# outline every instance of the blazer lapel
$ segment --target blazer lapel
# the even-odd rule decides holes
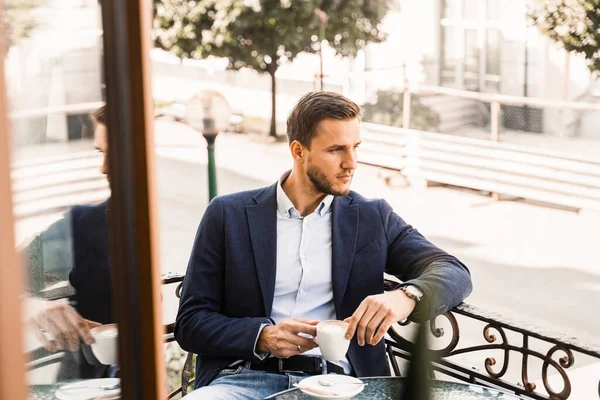
[[[266,316],[270,317],[273,302],[276,277],[277,221],[276,211],[277,207],[276,192],[277,183],[259,192],[254,198],[256,204],[246,206],[246,210],[254,257],[258,278],[263,299],[264,307]]]
[[[333,214],[332,219],[332,285],[335,308],[337,314],[341,310],[341,306],[347,285],[354,257],[358,231],[358,216],[359,210],[357,205],[351,205],[352,197],[344,196],[346,197],[335,197],[332,209]]]

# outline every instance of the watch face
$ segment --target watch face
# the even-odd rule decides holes
[[[420,298],[423,294],[422,291],[416,287],[412,286],[411,288]]]
[[[414,286],[406,286],[405,289],[407,293],[408,294],[416,300],[420,300],[423,294],[419,289]]]

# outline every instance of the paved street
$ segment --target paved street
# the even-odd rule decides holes
[[[568,336],[576,336],[588,343],[599,343],[600,321],[594,306],[600,299],[600,264],[596,251],[600,228],[600,216],[592,213],[577,214],[569,211],[516,202],[496,202],[472,192],[440,187],[424,189],[407,188],[399,183],[395,186],[387,186],[381,178],[382,171],[372,167],[360,166],[353,184],[354,189],[369,197],[384,197],[401,216],[441,247],[461,258],[472,272],[475,289],[468,302]],[[161,256],[162,271],[185,271],[191,246],[198,223],[207,204],[207,180],[205,144],[203,138],[189,127],[165,119],[157,121],[156,137]],[[62,198],[62,203],[98,201],[107,196],[101,175],[92,173],[100,162],[97,153],[88,153],[90,142],[58,144],[44,155],[26,148],[15,155],[15,189],[20,189],[14,205],[21,213],[17,226],[19,240],[42,228],[63,211],[56,199],[59,195],[46,188],[45,198],[52,206],[45,212],[42,204],[24,189],[36,176],[36,172],[27,172],[27,166],[36,164],[31,154],[58,159],[45,170],[47,182],[62,175],[73,176],[73,170],[83,174],[77,187],[60,185],[62,191],[68,191]],[[219,193],[223,194],[267,185],[274,182],[284,170],[291,166],[285,143],[269,143],[257,135],[222,134],[217,140],[217,155]],[[173,288],[166,289],[163,311],[166,322],[173,319],[176,306]],[[464,335],[465,339],[481,340],[481,330]],[[479,355],[476,362],[483,368],[483,358]]]

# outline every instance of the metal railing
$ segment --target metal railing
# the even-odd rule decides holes
[[[451,311],[428,322],[434,342],[450,338],[445,346],[432,350],[434,360],[432,366],[435,378],[448,378],[478,384],[511,392],[524,399],[542,399],[563,400],[573,398],[574,388],[571,377],[573,369],[583,363],[576,364],[576,360],[586,358],[593,362],[600,362],[600,348],[583,344],[575,339],[549,333],[494,313],[477,308],[463,303]],[[395,375],[401,375],[399,360],[410,360],[414,347],[413,343],[405,338],[398,328],[393,327],[389,332],[391,339],[386,340],[386,349]],[[464,322],[475,322],[479,324],[482,333],[479,343],[461,343],[461,324],[459,318]],[[468,354],[480,355],[481,365],[469,365],[456,361],[455,357]],[[600,376],[597,376],[598,391],[582,394],[581,389],[577,391],[577,399],[587,399],[600,398]],[[450,329],[449,333],[439,327],[440,319],[445,319]],[[521,380],[517,383],[507,377],[510,370],[514,376],[519,376]],[[533,360],[538,361],[538,369],[533,366]],[[408,321],[404,326],[412,324]],[[430,347],[435,348],[435,342]]]
[[[435,378],[450,378],[465,382],[478,384],[511,392],[524,399],[551,400],[566,400],[571,398],[576,389],[571,379],[572,371],[583,362],[575,363],[585,356],[593,362],[600,362],[600,348],[583,344],[576,339],[554,334],[495,313],[462,303],[449,312],[429,321],[430,330],[435,340],[430,344],[434,357],[433,368]],[[386,342],[386,351],[394,376],[401,376],[400,360],[410,360],[414,345],[408,338],[407,330],[414,324],[409,321],[390,328]],[[182,386],[169,395],[169,399],[180,393],[187,393],[188,388],[193,382],[193,371],[192,355],[188,353],[182,372]],[[480,355],[485,372],[480,370],[480,365],[458,361],[457,357],[465,354]],[[473,340],[475,330],[471,323],[478,324],[482,334],[478,342]],[[600,375],[597,393],[585,393],[585,399],[600,398]],[[516,369],[520,378],[520,383],[513,383],[507,377],[511,371],[514,376]],[[396,282],[385,280],[385,290],[392,290],[398,286]],[[529,361],[536,360],[542,362],[539,371],[532,370],[534,363]],[[555,380],[562,384],[562,391],[555,390]],[[502,357],[500,367],[495,367],[500,357]],[[443,342],[448,342],[440,347],[436,341]],[[535,382],[539,380],[543,384],[538,387]],[[441,324],[440,319],[446,320],[446,324]],[[514,355],[521,356],[516,362]],[[463,338],[469,334],[468,340]]]
[[[22,119],[36,117],[45,117],[56,114],[72,114],[89,113],[99,108],[105,104],[104,102],[89,102],[87,103],[83,103],[63,105],[59,106],[43,107],[31,109],[26,109],[14,111],[9,114],[10,119]]]
[[[420,97],[433,95],[442,96],[455,100],[460,99],[473,101],[480,106],[488,107],[490,141],[500,141],[500,136],[503,123],[503,113],[508,107],[517,108],[524,108],[523,113],[527,112],[527,106],[530,112],[534,110],[542,110],[542,112],[570,112],[574,115],[570,117],[565,116],[560,120],[555,121],[556,129],[569,129],[568,125],[573,124],[577,118],[581,118],[581,113],[586,112],[600,113],[600,104],[587,102],[552,100],[535,97],[525,97],[490,93],[478,92],[428,85],[416,85],[415,87],[405,84],[402,89],[404,94],[404,104],[410,105],[412,96]],[[411,129],[411,121],[414,117],[409,106],[403,109],[403,127]]]

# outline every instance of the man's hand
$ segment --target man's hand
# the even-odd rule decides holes
[[[25,306],[26,324],[31,327],[36,337],[46,349],[53,352],[65,350],[74,351],[78,350],[81,339],[87,344],[93,344],[94,340],[89,331],[94,327],[102,325],[98,323],[83,318],[65,301],[47,301],[42,299],[28,298],[24,302]]]
[[[313,338],[308,338],[298,335],[301,333],[316,336],[316,326],[320,321],[299,318],[295,318],[290,320],[286,320],[274,325],[264,327],[259,337],[256,348],[257,353],[269,353],[278,358],[286,358],[303,353],[316,347],[318,347]]]
[[[416,305],[416,301],[410,298],[401,290],[396,290],[377,295],[368,296],[359,306],[352,316],[344,320],[350,324],[346,333],[346,338],[351,340],[356,332],[358,344],[363,347],[365,342],[373,346],[378,344],[392,325],[397,322],[405,319],[411,314]]]

